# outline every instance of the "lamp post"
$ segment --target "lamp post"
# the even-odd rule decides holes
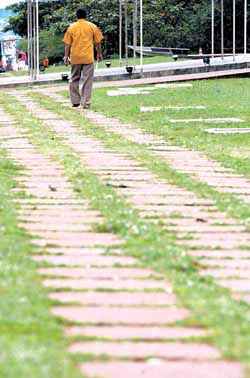
[[[39,60],[40,62],[39,53],[39,0],[28,0],[27,4],[28,24],[28,28],[27,32],[28,38],[28,59],[29,73],[31,81],[35,81],[38,79],[39,71]]]
[[[213,58],[214,56],[214,39],[215,23],[215,7],[214,0],[212,0],[211,4],[212,6],[212,17],[211,34],[211,52]]]
[[[122,0],[119,0],[119,55],[120,67],[122,64],[122,31],[123,15],[122,11],[123,9],[122,4]]]
[[[224,0],[221,0],[221,58],[224,59]]]
[[[235,61],[236,53],[236,0],[233,0],[233,61]]]
[[[244,0],[244,53],[246,56],[247,52],[247,29],[248,13],[248,4],[247,0]]]
[[[125,21],[125,53],[126,65],[128,65],[128,5],[127,0],[124,0],[124,5]]]
[[[138,10],[138,0],[134,0],[133,18],[133,55],[135,59],[136,57],[137,39],[137,28]]]
[[[40,59],[39,42],[39,0],[36,0],[35,7],[35,19],[36,37],[36,78],[37,80],[40,71],[39,68]]]
[[[141,75],[143,75],[143,0],[140,0],[140,65]]]
[[[32,4],[31,0],[28,0],[27,3],[27,28],[28,46],[28,63],[29,73],[30,77],[33,76],[32,71],[32,66],[33,68],[32,62],[32,58],[33,54],[32,49],[32,23],[31,19],[32,13]]]

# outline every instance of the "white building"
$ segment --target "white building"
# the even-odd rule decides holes
[[[3,68],[9,70],[17,70],[17,40],[20,38],[13,34],[5,33],[0,33],[0,60],[1,58]]]

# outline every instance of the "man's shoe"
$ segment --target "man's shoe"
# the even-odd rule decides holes
[[[73,104],[72,107],[75,108],[79,107],[81,105],[79,104]]]

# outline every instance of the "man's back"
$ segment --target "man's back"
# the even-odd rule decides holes
[[[64,37],[64,42],[71,46],[71,64],[92,64],[94,61],[94,44],[100,43],[103,38],[102,34],[98,27],[94,24],[85,20],[86,19],[80,19],[69,27]]]

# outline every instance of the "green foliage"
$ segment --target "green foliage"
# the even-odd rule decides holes
[[[209,51],[211,44],[211,0],[144,0],[144,45],[180,47],[187,47],[196,51],[201,46],[205,51]],[[65,30],[75,19],[75,12],[80,7],[85,7],[88,12],[88,19],[98,25],[103,31],[105,35],[105,49],[108,54],[113,54],[118,51],[119,15],[119,4],[118,0],[59,0],[54,2],[40,3],[40,26],[41,30],[45,30],[61,38]],[[10,18],[9,27],[22,36],[25,36],[27,32],[27,15],[25,2],[10,7],[17,14]],[[225,48],[232,48],[232,2],[225,2]],[[237,12],[237,46],[242,49],[243,43],[243,14],[244,8],[242,0],[236,0]],[[220,2],[216,2],[215,23],[215,34],[216,48],[219,52],[220,46]],[[132,43],[132,5],[128,5],[129,42]],[[55,39],[54,42],[58,43],[59,39]]]
[[[18,48],[23,51],[27,51],[28,47],[28,42],[26,38],[23,38],[19,40],[17,44]]]
[[[50,30],[43,30],[40,34],[40,48],[41,52],[40,56],[42,60],[43,59],[47,56],[48,57],[50,62],[54,62],[62,59],[64,52],[64,50],[61,36],[54,33]]]

